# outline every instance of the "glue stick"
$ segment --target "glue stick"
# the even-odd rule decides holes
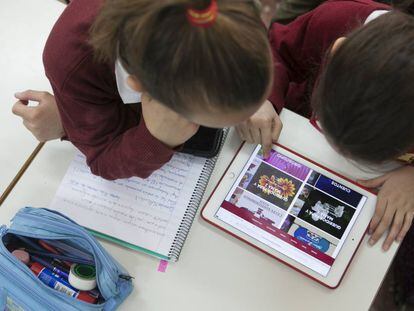
[[[95,303],[97,299],[93,297],[86,292],[80,291],[74,288],[66,281],[50,270],[35,261],[30,267],[31,271],[36,275],[41,282],[50,287],[71,297],[90,303]]]

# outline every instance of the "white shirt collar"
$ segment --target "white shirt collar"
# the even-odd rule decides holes
[[[388,10],[376,10],[374,11],[369,15],[365,21],[364,25],[365,24],[367,24],[373,20],[389,12]]]
[[[137,103],[141,102],[141,93],[134,90],[127,84],[127,79],[129,75],[121,63],[119,59],[118,58],[115,64],[115,72],[117,87],[120,96],[124,104],[128,104]]]

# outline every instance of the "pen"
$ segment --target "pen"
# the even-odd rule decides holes
[[[94,258],[91,254],[81,250],[77,248],[60,241],[56,240],[48,240],[47,243],[48,245],[53,247],[62,254],[66,255],[70,254],[76,257],[85,259],[90,260],[94,260]]]
[[[48,258],[57,259],[64,261],[72,262],[73,263],[90,265],[94,266],[95,262],[90,260],[86,260],[81,258],[73,257],[64,255],[47,253],[43,251],[39,251],[30,249],[24,249],[31,254],[34,254],[39,256]]]
[[[40,246],[35,243],[29,238],[24,237],[19,235],[15,235],[17,238],[29,246],[33,248],[38,251],[43,251],[43,250]]]
[[[44,249],[49,252],[55,254],[62,254],[58,250],[49,244],[42,240],[38,240],[38,244]],[[72,263],[65,261],[62,262],[68,267],[70,267]]]
[[[55,248],[49,245],[49,244],[42,240],[38,240],[38,244],[43,248],[51,253],[56,254],[60,254]]]
[[[47,268],[61,277],[62,277],[67,280],[68,280],[69,276],[68,272],[66,272],[54,266],[50,263],[36,256],[32,255],[30,255],[30,256],[33,261],[37,262]]]

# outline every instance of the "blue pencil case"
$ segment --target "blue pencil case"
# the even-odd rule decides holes
[[[133,287],[131,278],[124,268],[111,256],[89,232],[62,214],[47,209],[26,207],[22,209],[15,215],[9,228],[5,226],[0,226],[0,309],[9,311],[38,310],[52,311],[59,310],[65,311],[80,310],[115,310],[128,296],[131,292]],[[25,240],[41,243],[49,243],[53,245],[60,245],[66,249],[76,250],[78,258],[81,253],[86,264],[94,264],[97,287],[94,293],[96,299],[95,303],[86,302],[68,293],[52,288],[41,281],[29,266],[12,255],[10,248]],[[39,253],[45,256],[51,253]],[[24,248],[19,248],[20,251],[25,252]],[[33,245],[35,249],[38,245]]]

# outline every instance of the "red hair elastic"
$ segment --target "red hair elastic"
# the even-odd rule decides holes
[[[218,9],[218,8],[216,0],[211,0],[211,2],[209,6],[205,9],[201,10],[190,8],[187,9],[187,17],[190,23],[194,26],[199,27],[203,27],[205,28],[211,26],[215,21],[217,17]]]

